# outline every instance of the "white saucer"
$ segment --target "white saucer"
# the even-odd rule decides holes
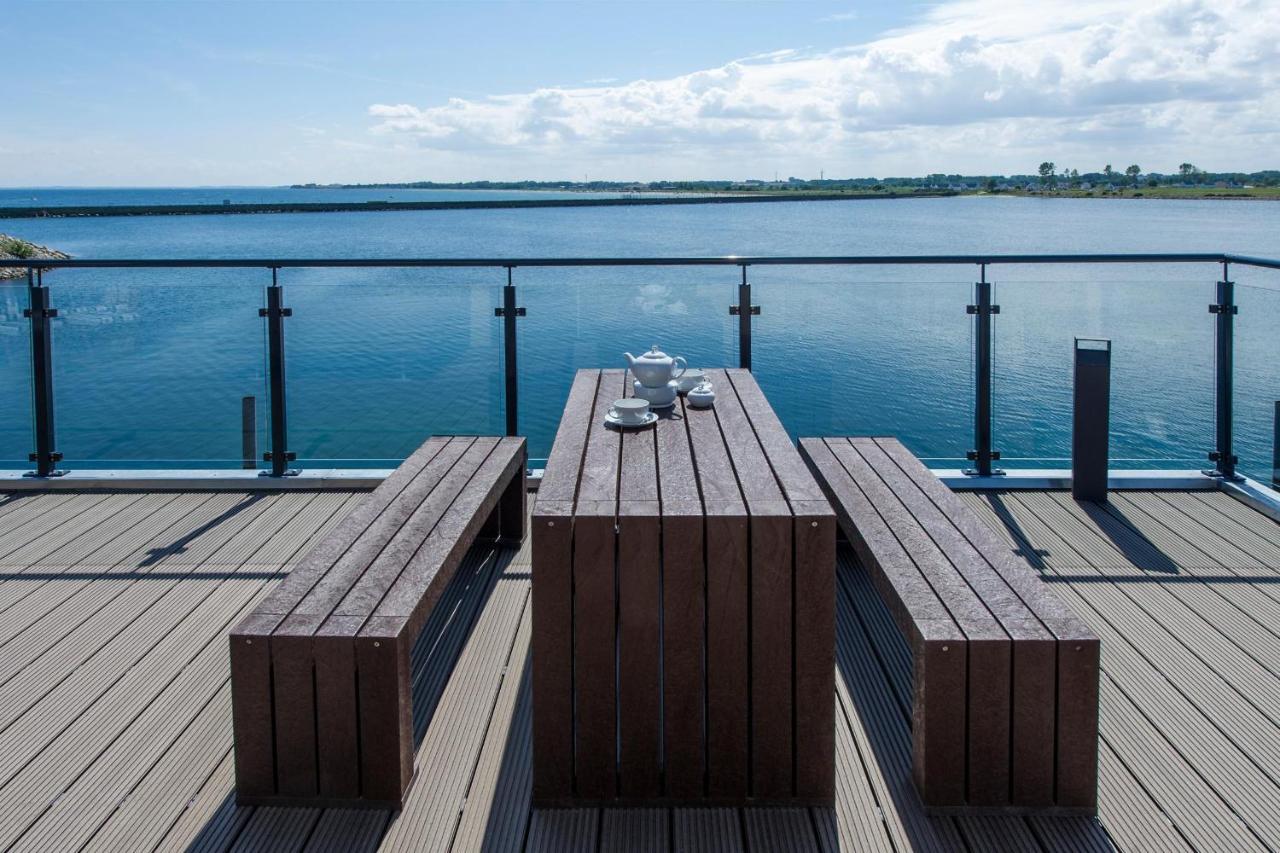
[[[622,428],[637,428],[650,426],[658,420],[657,412],[649,411],[643,420],[637,423],[623,422],[610,413],[606,413],[604,423]]]

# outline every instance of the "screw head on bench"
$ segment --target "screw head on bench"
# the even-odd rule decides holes
[[[554,527],[555,522],[553,521],[548,521],[548,527]]]
[[[941,650],[945,652],[949,650],[949,647],[944,645]]]
[[[816,521],[812,521],[810,525],[814,528],[817,528],[820,524]]]
[[[375,648],[379,648],[380,646],[380,642],[376,641],[372,644]]]

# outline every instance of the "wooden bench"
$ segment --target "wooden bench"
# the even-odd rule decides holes
[[[895,438],[813,438],[800,440],[801,451],[836,510],[842,528],[910,646],[913,657],[913,775],[924,805],[936,811],[1096,812],[1098,714],[1099,640],[967,506]]]
[[[526,444],[523,438],[437,437],[428,440],[315,546],[230,634],[237,801],[242,804],[333,804],[399,807],[413,777],[413,745],[410,652],[426,619],[471,545],[482,536],[515,543],[524,537]]]

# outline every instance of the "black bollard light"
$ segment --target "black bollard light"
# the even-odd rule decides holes
[[[1072,453],[1072,495],[1076,500],[1106,501],[1108,480],[1111,340],[1076,338],[1074,342],[1074,411]]]

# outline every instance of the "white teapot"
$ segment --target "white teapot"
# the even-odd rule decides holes
[[[665,386],[669,382],[680,377],[687,368],[687,361],[681,356],[671,357],[660,351],[656,343],[650,351],[637,358],[630,353],[624,353],[631,371],[641,385],[652,388]]]

